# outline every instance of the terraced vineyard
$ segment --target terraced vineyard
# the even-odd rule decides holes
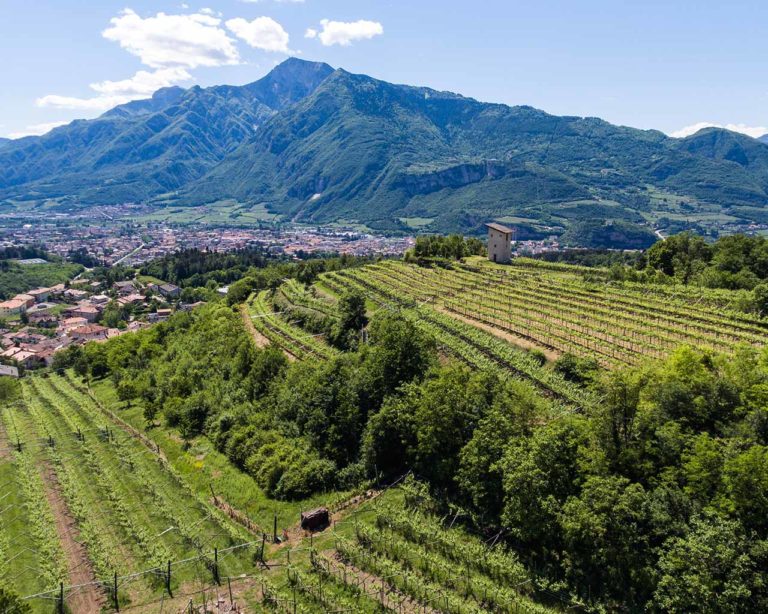
[[[415,612],[468,614],[492,612],[507,613],[542,613],[556,611],[561,604],[558,596],[535,588],[536,582],[512,552],[487,545],[479,538],[445,524],[439,517],[420,507],[419,497],[411,497],[413,483],[402,484],[361,505],[345,518],[335,523],[331,530],[318,535],[302,548],[278,551],[271,562],[273,567],[263,580],[264,605],[275,611],[292,612]]]
[[[383,308],[396,309],[417,326],[433,335],[444,350],[476,368],[500,368],[530,381],[546,394],[572,407],[585,407],[595,402],[593,395],[584,389],[569,382],[551,369],[545,367],[527,351],[512,343],[476,326],[453,317],[424,302],[418,303],[414,297],[409,297],[398,288],[393,290],[379,283],[369,268],[352,271],[342,271],[324,275],[320,282],[338,293],[353,290],[361,291]]]
[[[143,444],[113,423],[96,402],[61,375],[25,378],[22,402],[2,409],[2,427],[5,434],[0,459],[3,504],[0,528],[0,550],[3,562],[0,577],[26,597],[38,595],[29,602],[41,612],[64,595],[66,605],[74,611],[91,612],[110,607],[146,604],[213,584],[217,578],[233,576],[253,569],[252,555],[258,539],[208,501],[194,494],[178,475]]]
[[[255,329],[268,340],[280,347],[291,357],[295,359],[303,359],[310,358],[320,360],[325,360],[336,354],[336,350],[322,341],[321,335],[311,334],[283,317],[279,309],[272,302],[267,290],[251,297],[248,303],[248,313]],[[295,290],[289,294],[291,286],[290,282],[286,285],[285,296],[291,296],[295,301],[298,294]],[[309,295],[305,292],[300,292],[303,298]]]
[[[694,293],[687,289],[677,294],[664,286],[655,293],[647,287],[583,281],[579,268],[538,266],[525,261],[505,267],[474,260],[469,264],[459,264],[451,269],[427,268],[392,261],[323,276],[322,283],[336,289],[355,288],[363,290],[379,304],[409,308],[420,319],[443,329],[439,337],[449,349],[471,363],[476,363],[451,338],[457,333],[442,315],[522,347],[537,347],[557,355],[566,352],[593,357],[607,369],[637,363],[645,359],[662,357],[683,343],[723,352],[732,352],[740,343],[763,347],[768,339],[768,326],[762,320],[720,309],[715,311],[709,301],[717,302],[717,293]],[[486,337],[485,346],[493,345]]]

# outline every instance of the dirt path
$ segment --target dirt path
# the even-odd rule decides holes
[[[330,304],[336,304],[338,301],[338,297],[325,288],[319,285],[314,285],[315,290],[319,298],[323,298],[328,299]],[[319,281],[322,283],[322,280]]]
[[[523,349],[530,350],[534,349],[542,352],[549,361],[556,361],[561,355],[561,353],[537,344],[526,338],[499,329],[492,326],[461,315],[438,305],[431,306],[437,311],[458,320],[489,333]]]
[[[87,584],[96,580],[94,570],[85,548],[80,539],[80,534],[76,523],[70,512],[68,507],[62,496],[60,486],[54,470],[48,462],[42,462],[41,467],[41,474],[45,487],[47,499],[55,520],[56,529],[66,560],[70,586]],[[73,612],[88,614],[98,614],[107,603],[105,595],[95,587],[88,587],[82,589],[67,599],[67,604]]]
[[[245,305],[241,305],[241,314],[246,327],[253,339],[255,344],[258,348],[264,348],[272,344],[270,340],[256,329]],[[289,362],[294,362],[298,360],[297,357],[284,348],[281,349]]]
[[[248,311],[246,305],[241,305],[241,314],[247,330],[248,330],[258,348],[265,348],[271,344],[270,340],[259,332],[255,327]]]

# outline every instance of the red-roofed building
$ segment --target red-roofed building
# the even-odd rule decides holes
[[[108,330],[107,328],[96,324],[87,324],[71,329],[68,333],[73,340],[82,342],[103,340],[107,338]]]

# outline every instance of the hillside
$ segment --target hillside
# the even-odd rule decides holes
[[[190,610],[223,595],[242,611],[361,612],[543,613],[557,611],[766,611],[765,554],[768,543],[768,451],[765,418],[767,320],[742,311],[747,293],[660,281],[649,272],[616,284],[617,270],[518,259],[510,265],[494,265],[481,257],[436,261],[414,254],[403,261],[360,262],[320,261],[313,266],[277,264],[245,273],[226,296],[135,333],[63,350],[51,368],[0,384],[0,475],[3,479],[0,542],[8,559],[0,578],[42,614],[60,597],[71,611]],[[299,525],[300,513],[326,506],[330,520],[311,531]]]
[[[77,121],[41,137],[28,137],[0,147],[0,197],[12,200],[55,198],[68,206],[136,201],[193,206],[229,198],[248,203],[263,203],[286,219],[307,222],[355,221],[380,230],[414,229],[478,231],[489,217],[517,224],[523,237],[561,233],[576,221],[607,220],[633,225],[708,224],[717,229],[727,222],[764,220],[768,193],[768,144],[720,129],[707,129],[682,140],[661,133],[617,126],[599,119],[552,115],[530,107],[486,103],[447,92],[389,83],[316,63],[291,58],[251,85],[160,89],[151,100],[125,104],[92,121]]]

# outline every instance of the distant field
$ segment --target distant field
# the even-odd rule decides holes
[[[160,208],[151,213],[135,219],[145,222],[158,221],[181,224],[195,223],[217,225],[252,225],[257,226],[259,222],[267,222],[276,220],[279,216],[269,213],[263,203],[252,205],[247,205],[230,200],[223,200],[210,204],[191,207],[182,207],[170,205],[166,207]]]
[[[293,280],[283,285],[276,296],[295,310],[308,310],[333,316],[333,302],[346,291],[356,290],[365,294],[369,310],[395,309],[435,337],[445,352],[477,368],[503,369],[528,380],[567,405],[585,407],[595,401],[586,390],[570,383],[531,356],[530,350],[539,350],[552,361],[566,352],[595,359],[602,367],[613,369],[668,355],[675,347],[686,344],[729,353],[742,344],[761,346],[768,344],[768,323],[728,308],[731,294],[725,291],[706,291],[680,286],[646,286],[583,280],[584,273],[599,274],[599,270],[520,259],[513,266],[495,265],[483,259],[472,259],[451,269],[425,268],[395,260],[321,275],[316,285],[308,289]],[[336,352],[321,339],[292,323],[265,291],[249,301],[249,316],[262,341],[278,344],[291,359],[323,360]]]
[[[535,383],[540,389],[570,405],[585,406],[595,401],[585,390],[569,383],[531,357],[530,350],[540,350],[550,361],[567,352],[594,359],[609,370],[664,356],[683,343],[722,352],[733,352],[741,344],[764,346],[768,341],[768,326],[764,321],[730,309],[731,293],[678,286],[640,286],[599,281],[584,281],[584,273],[597,274],[593,269],[521,259],[511,266],[495,265],[481,259],[473,259],[452,269],[424,268],[395,260],[322,275],[314,288],[306,289],[295,281],[283,285],[278,294],[294,308],[333,315],[333,301],[346,291],[357,290],[365,295],[370,309],[396,309],[437,338],[444,351],[477,368],[502,368]],[[335,352],[322,339],[287,321],[265,292],[250,301],[250,317],[263,339],[278,345],[293,359],[321,359]]]
[[[430,225],[434,220],[436,218],[417,217],[407,218],[399,218],[401,222],[410,227],[416,229],[420,229]]]

